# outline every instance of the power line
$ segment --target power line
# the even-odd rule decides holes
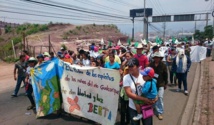
[[[81,12],[92,14],[104,16],[116,18],[125,19],[130,19],[128,17],[118,16],[119,15],[114,15],[107,13],[92,12],[86,10],[74,8],[64,6],[53,4],[40,2],[32,0],[24,0],[22,1],[30,2],[35,4],[39,4],[44,5],[51,6],[59,8],[67,9],[76,11]]]
[[[0,12],[14,13],[28,15],[34,16],[47,17],[56,18],[65,19],[69,19],[70,21],[70,19],[74,20],[87,21],[95,21],[93,20],[86,19],[74,18],[70,18],[64,17],[54,16],[39,14],[32,14],[23,12],[19,12],[11,11],[0,10]],[[106,22],[108,21],[102,20],[96,20],[96,22]],[[115,22],[118,23],[118,21]]]
[[[157,0],[157,2],[161,10],[164,14],[166,14],[159,0]]]
[[[88,1],[76,0],[75,1],[85,4],[90,5],[96,7],[107,9],[115,12],[119,12],[126,13],[126,12],[113,8],[108,6],[103,6],[105,5],[100,4],[90,1],[86,2]]]
[[[93,17],[96,17],[94,18],[90,18],[92,19],[96,19],[100,17],[89,15],[85,14],[87,15],[84,16],[71,15],[56,13],[49,12],[43,11],[33,10],[18,8],[16,7],[3,6],[0,5],[3,9],[4,8],[8,9],[8,8],[9,7],[9,9],[19,10],[21,10],[29,12],[29,11],[39,13],[44,13],[50,15],[60,15],[64,16],[68,17],[66,16],[71,17],[76,17],[85,18],[85,16]],[[111,20],[119,21],[119,20],[108,18],[105,17],[102,19]],[[120,19],[121,21],[126,19]]]
[[[137,7],[123,2],[121,1],[111,0],[107,0],[107,1],[121,5],[128,7]]]
[[[156,6],[153,2],[153,0],[149,0],[149,3],[150,1],[152,5],[154,5],[153,9],[156,10],[156,11],[160,16],[161,14],[158,10]]]
[[[41,22],[49,22],[51,21],[38,20],[34,20],[28,19],[18,18],[6,17],[0,17],[3,18],[9,19],[22,20],[30,21]]]

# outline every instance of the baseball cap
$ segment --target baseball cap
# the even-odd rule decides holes
[[[134,58],[132,58],[127,62],[127,66],[132,67],[136,65],[137,66],[139,66],[139,62],[138,59]]]
[[[40,54],[36,57],[39,58],[43,58],[45,57],[41,54]]]
[[[142,74],[140,75],[147,76],[151,76],[149,77],[153,78],[155,73],[153,68],[149,67],[146,67],[143,71],[139,72]]]
[[[152,49],[153,51],[157,49],[159,49],[159,47],[157,46],[153,46]]]

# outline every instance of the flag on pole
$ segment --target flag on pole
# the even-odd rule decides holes
[[[129,47],[131,44],[131,40],[129,39],[127,41]]]
[[[185,37],[184,36],[184,41],[187,42],[188,42],[187,38]]]
[[[147,41],[144,39],[143,41],[141,38],[141,41],[143,45],[147,45]]]
[[[108,46],[112,46],[112,42],[110,41],[109,40]]]
[[[121,44],[120,39],[117,44],[118,45],[120,46]]]
[[[101,45],[105,44],[104,43],[103,37],[101,40]]]
[[[172,37],[172,43],[174,44],[176,40],[176,38],[174,37]]]
[[[161,45],[162,44],[162,40],[160,38],[156,37],[156,40],[155,40],[157,44]]]
[[[134,45],[134,46],[136,49],[139,43],[136,41]]]

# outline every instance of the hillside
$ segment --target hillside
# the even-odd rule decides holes
[[[37,24],[26,24],[20,25],[15,28],[10,27],[6,27],[2,32],[0,36],[0,51],[3,51],[11,54],[12,48],[11,40],[13,40],[15,45],[16,51],[16,53],[20,53],[21,46],[22,40],[24,37],[23,38],[23,34],[25,34],[26,46],[28,45],[28,49],[33,53],[32,51],[33,46],[36,54],[41,52],[48,51],[48,46],[49,36],[50,34],[50,40],[53,47],[55,51],[59,50],[62,44],[65,44],[70,50],[74,50],[75,51],[77,47],[82,47],[86,49],[87,49],[89,44],[93,42],[99,44],[102,38],[104,39],[106,45],[107,44],[109,43],[106,41],[111,41],[116,44],[119,39],[122,43],[124,42],[129,38],[121,33],[115,25],[98,25],[94,24],[88,25],[81,25],[77,26],[70,24],[63,24],[59,23],[55,24],[50,23],[48,24],[41,25]],[[2,58],[3,54],[0,54],[1,59]]]

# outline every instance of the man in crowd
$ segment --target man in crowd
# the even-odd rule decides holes
[[[211,53],[212,47],[213,42],[209,40],[204,43],[205,47],[207,47],[207,57],[210,57]]]
[[[29,58],[28,51],[27,50],[23,50],[23,54],[25,57],[25,61],[27,62],[28,61],[30,57]]]
[[[14,80],[17,80],[16,86],[14,92],[11,96],[13,97],[17,97],[18,91],[19,93],[20,86],[23,80],[23,82],[24,82],[26,75],[26,68],[27,66],[25,61],[26,57],[26,55],[20,55],[19,60],[19,61],[15,63],[14,72]],[[17,71],[18,69],[18,73]]]
[[[149,63],[148,59],[146,55],[142,54],[143,49],[143,45],[142,44],[138,44],[137,48],[136,46],[137,51],[136,49],[137,52],[134,56],[134,58],[138,59],[138,60],[140,64],[141,70],[142,70],[149,65]]]
[[[154,76],[157,81],[158,98],[158,100],[155,105],[156,110],[156,114],[159,120],[162,120],[163,119],[164,107],[163,97],[164,95],[164,90],[166,89],[168,82],[168,74],[166,65],[162,62],[163,56],[160,52],[155,52],[153,56],[153,60],[154,60],[151,64],[150,62],[150,67],[154,68],[155,74]]]
[[[152,52],[149,57],[149,62],[152,63],[153,61],[153,57],[155,52],[159,52],[159,47],[157,46],[153,46],[152,48]]]

